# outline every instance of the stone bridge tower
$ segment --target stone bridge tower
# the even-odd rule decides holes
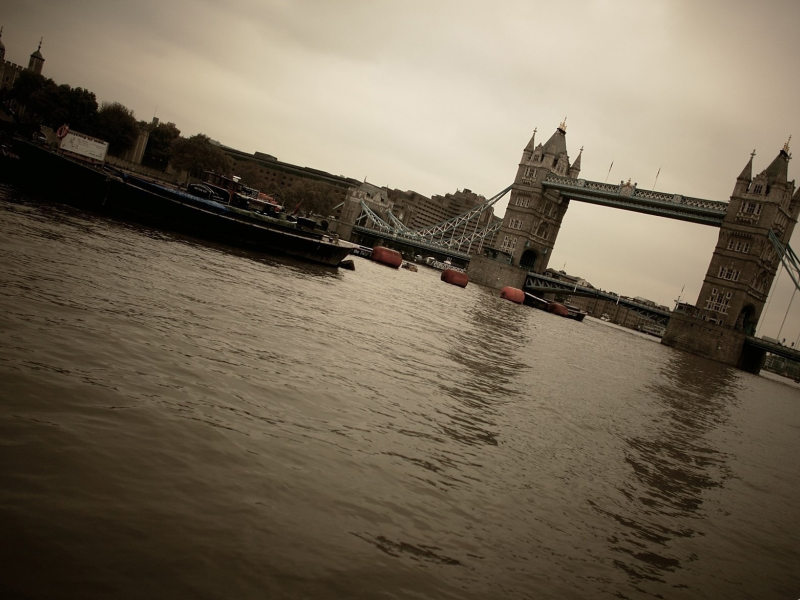
[[[566,124],[563,122],[545,144],[535,145],[535,132],[522,154],[501,228],[496,239],[496,246],[500,251],[510,255],[511,264],[540,273],[546,269],[564,216],[570,200],[561,197],[558,191],[544,189],[543,182],[548,173],[576,179],[580,171],[581,153],[571,165],[566,146]]]
[[[781,260],[769,238],[770,230],[784,246],[788,243],[800,213],[800,191],[795,193],[795,181],[788,181],[789,142],[766,169],[756,176],[752,176],[754,153],[736,181],[718,239],[696,306],[678,304],[661,343],[749,370],[747,353],[743,353],[745,337],[754,334]]]

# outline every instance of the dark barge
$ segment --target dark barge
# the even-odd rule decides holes
[[[32,143],[17,139],[13,147],[19,157],[8,174],[20,187],[34,190],[58,201],[92,211],[254,251],[284,254],[325,265],[336,267],[356,246],[333,235],[250,210],[208,199],[204,199],[158,183],[132,176],[112,168],[88,165]]]

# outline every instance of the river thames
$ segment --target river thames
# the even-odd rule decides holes
[[[7,599],[446,599],[599,598],[732,599],[800,597],[800,387],[772,375],[754,376],[663,347],[654,339],[590,319],[578,323],[504,301],[496,292],[473,284],[463,289],[440,282],[438,272],[395,270],[358,258],[354,273],[242,252],[20,196],[13,188],[0,187],[0,598]]]

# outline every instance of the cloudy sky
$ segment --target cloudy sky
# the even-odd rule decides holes
[[[568,149],[573,160],[584,146],[581,178],[618,183],[629,178],[643,188],[656,190],[725,201],[754,148],[756,171],[764,170],[793,132],[800,145],[800,74],[796,36],[800,7],[798,0],[580,0],[552,2],[533,0],[228,0],[224,3],[210,0],[27,0],[6,3],[0,16],[7,59],[25,65],[43,35],[44,74],[57,82],[88,88],[102,101],[118,101],[134,110],[138,118],[175,122],[185,136],[200,132],[240,150],[267,152],[285,161],[432,196],[467,188],[489,197],[508,186],[533,128],[544,142],[566,116]],[[695,303],[719,232],[714,228],[572,202],[549,265],[586,278],[596,286],[672,306],[684,286],[684,298]],[[776,336],[786,313],[793,287],[783,274],[759,333]],[[794,341],[800,333],[800,303],[798,299],[780,336]],[[789,178],[797,178],[798,166],[790,163]],[[792,244],[800,250],[800,233]]]

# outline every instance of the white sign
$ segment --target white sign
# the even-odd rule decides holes
[[[95,161],[104,162],[108,147],[108,143],[104,141],[81,134],[70,130],[65,137],[60,142],[60,149]]]

